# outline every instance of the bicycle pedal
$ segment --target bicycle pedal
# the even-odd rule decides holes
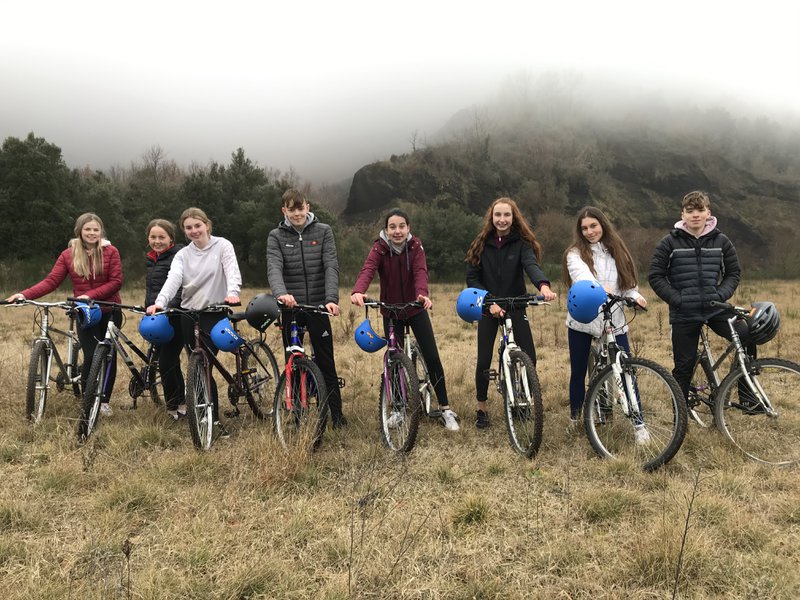
[[[241,412],[238,408],[234,406],[232,410],[225,411],[224,414],[225,417],[230,419],[239,417]]]
[[[498,379],[499,377],[499,373],[494,369],[488,369],[484,371],[484,375],[486,376],[488,380],[493,381]]]

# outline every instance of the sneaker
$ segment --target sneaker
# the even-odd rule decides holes
[[[216,430],[219,438],[229,438],[231,434],[229,433],[220,421],[213,422],[213,429]]]
[[[176,411],[179,417],[185,417],[187,412],[187,406],[186,404],[182,404],[178,406],[177,411]]]
[[[476,411],[476,420],[475,424],[476,428],[481,429],[485,429],[490,426],[490,422],[489,417],[487,412],[480,410]]]
[[[447,430],[454,431],[458,431],[460,427],[457,420],[458,418],[456,413],[450,409],[443,409],[440,418],[443,422],[444,426]]]
[[[100,414],[105,417],[109,417],[113,415],[113,411],[112,409],[108,403],[101,403],[100,406]]]
[[[180,419],[179,411],[175,410],[168,410],[167,413],[172,420],[177,421]]]
[[[568,433],[572,433],[578,430],[579,423],[577,418],[570,418],[568,423],[567,430]]]
[[[393,411],[387,420],[387,427],[390,429],[397,429],[404,420],[404,414],[399,411]]]
[[[644,424],[635,426],[634,430],[635,438],[635,443],[638,445],[644,445],[651,441],[651,437],[649,432]]]

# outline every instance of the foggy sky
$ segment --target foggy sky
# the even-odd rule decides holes
[[[237,146],[260,165],[285,170],[293,168],[304,178],[320,183],[346,177],[363,164],[410,150],[411,133],[431,138],[456,111],[492,101],[514,73],[577,72],[585,81],[616,81],[649,95],[751,107],[755,111],[796,111],[800,103],[800,6],[771,0],[759,2],[581,2],[461,1],[294,3],[289,7],[266,2],[72,1],[0,0],[0,139],[32,132],[61,147],[68,166],[102,169],[137,161],[148,148],[158,145],[181,166],[213,160],[226,164]]]

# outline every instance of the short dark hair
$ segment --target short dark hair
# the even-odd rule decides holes
[[[388,222],[391,217],[396,216],[400,216],[405,220],[407,225],[410,225],[410,221],[408,216],[406,212],[399,208],[396,207],[389,210],[385,217],[384,226],[385,230],[388,226]]]
[[[308,203],[307,200],[303,193],[295,188],[291,188],[286,190],[282,196],[282,202],[284,207],[289,208],[299,208]]]
[[[682,203],[682,210],[700,210],[710,208],[711,203],[708,195],[702,191],[692,191],[684,196]]]

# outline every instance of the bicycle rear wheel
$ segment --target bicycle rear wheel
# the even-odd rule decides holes
[[[158,406],[163,404],[166,397],[164,391],[158,361],[159,351],[153,347],[148,354],[149,362],[144,368],[146,371],[147,390],[153,403]]]
[[[800,365],[791,361],[772,358],[766,358],[751,362],[750,375],[756,387],[763,391],[776,415],[769,416],[749,388],[740,369],[731,373],[721,382],[715,406],[716,421],[722,433],[747,456],[757,461],[775,465],[786,465],[800,462]]]
[[[99,344],[95,351],[82,401],[82,410],[78,425],[78,438],[80,442],[85,442],[96,429],[100,415],[100,405],[108,400],[106,386],[107,377],[112,356],[111,349],[108,345]]]
[[[379,420],[381,436],[384,444],[390,449],[397,452],[410,452],[414,445],[416,440],[422,408],[421,404],[418,384],[419,380],[411,360],[404,353],[396,352],[390,356],[388,366],[388,385],[382,376],[379,400]]]
[[[201,353],[193,353],[189,358],[187,371],[185,400],[187,407],[187,414],[192,440],[196,450],[209,450],[214,442],[214,419],[213,400],[208,379],[209,375],[207,362]]]
[[[503,393],[505,418],[509,439],[514,450],[528,458],[533,458],[538,451],[541,443],[543,423],[543,409],[540,385],[533,361],[524,351],[517,349],[510,351],[509,381],[504,380],[506,376],[504,372],[501,388]]]
[[[437,418],[441,415],[441,411],[437,408],[433,407],[435,395],[428,368],[419,346],[415,340],[411,338],[411,354],[413,366],[417,376],[419,384],[418,388],[422,409],[427,416],[433,418]]]
[[[708,362],[699,355],[691,379],[688,397],[688,415],[699,427],[708,428],[714,426],[714,396],[717,390],[714,374]]]
[[[280,375],[275,393],[273,414],[274,430],[282,446],[288,451],[314,451],[321,443],[328,416],[327,389],[321,372],[316,364],[308,358],[297,357],[292,359],[292,367],[289,373],[289,380],[287,384],[287,371]]]
[[[621,375],[625,391],[619,389],[612,365],[604,367],[589,384],[583,410],[585,431],[593,448],[600,457],[631,460],[649,471],[656,469],[674,457],[683,442],[687,426],[687,411],[685,399],[676,381],[663,367],[649,360],[629,357],[622,361],[623,370]],[[640,416],[626,415],[622,405],[627,403],[636,403],[640,410]]]
[[[254,415],[259,419],[265,419],[273,413],[275,392],[279,374],[277,362],[271,350],[267,344],[259,340],[255,339],[242,349],[242,370],[245,375],[248,391],[246,399]]]
[[[49,384],[48,379],[48,372],[51,359],[49,348],[44,340],[36,340],[32,346],[26,393],[26,418],[36,425],[44,415]]]

